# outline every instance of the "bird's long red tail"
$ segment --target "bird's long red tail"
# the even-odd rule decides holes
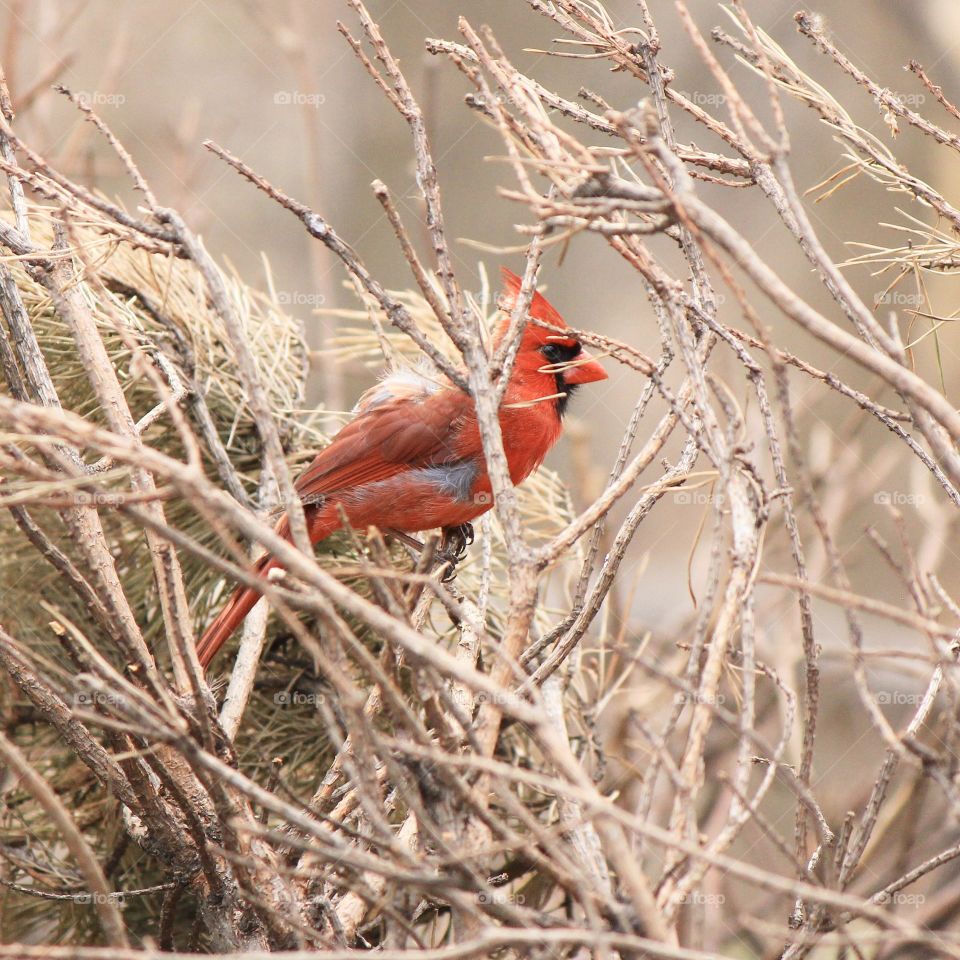
[[[196,646],[200,664],[205,669],[220,649],[232,635],[260,599],[261,593],[255,588],[240,586],[234,592],[222,610],[207,628]],[[308,513],[308,527],[311,543],[316,544],[324,539],[340,526],[339,512],[333,507],[327,510]],[[266,576],[270,570],[282,565],[269,554],[264,556],[256,563],[253,572],[262,577]],[[276,527],[276,532],[286,539],[291,540],[288,517],[283,516]]]
[[[224,607],[207,628],[197,645],[197,653],[200,664],[205,669],[219,650],[230,637],[261,598],[260,592],[252,588],[240,586],[236,589]],[[272,568],[278,566],[277,562],[268,554],[258,562],[255,568],[256,573],[263,576]]]

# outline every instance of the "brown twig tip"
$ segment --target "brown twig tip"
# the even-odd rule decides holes
[[[915,74],[920,80],[923,85],[934,97],[949,114],[956,119],[960,120],[960,108],[946,97],[941,86],[934,83],[929,77],[920,63],[916,60],[911,60],[908,64],[906,68]]]
[[[0,116],[9,123],[12,123],[15,118],[15,114],[7,83],[6,74],[2,64],[0,64]]]

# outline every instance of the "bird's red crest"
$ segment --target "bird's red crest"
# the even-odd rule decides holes
[[[558,312],[540,292],[536,291],[533,296],[529,312],[530,316],[542,322],[561,328],[566,328],[567,324]],[[502,309],[506,312],[512,311],[520,292],[522,284],[522,279],[507,268],[502,267],[501,272],[503,283],[503,291],[501,299]]]
[[[567,324],[559,313],[540,292],[535,291],[529,309],[529,316],[541,322],[560,329],[567,329]],[[522,278],[503,266],[501,272],[503,283],[503,289],[500,300],[500,307],[507,314],[511,313],[519,296],[522,284]],[[545,343],[551,341],[565,343],[557,335],[542,327],[531,325],[526,335]],[[504,321],[500,333],[504,333],[509,321]]]

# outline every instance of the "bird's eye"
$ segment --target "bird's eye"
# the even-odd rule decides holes
[[[566,345],[555,343],[549,343],[541,348],[541,353],[551,365],[570,361],[578,355],[581,351],[581,345],[577,343]]]

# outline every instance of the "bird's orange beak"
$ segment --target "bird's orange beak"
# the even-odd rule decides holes
[[[575,365],[570,367],[563,372],[564,382],[569,385],[580,385],[604,380],[608,378],[608,374],[598,361],[583,349],[578,356]]]

